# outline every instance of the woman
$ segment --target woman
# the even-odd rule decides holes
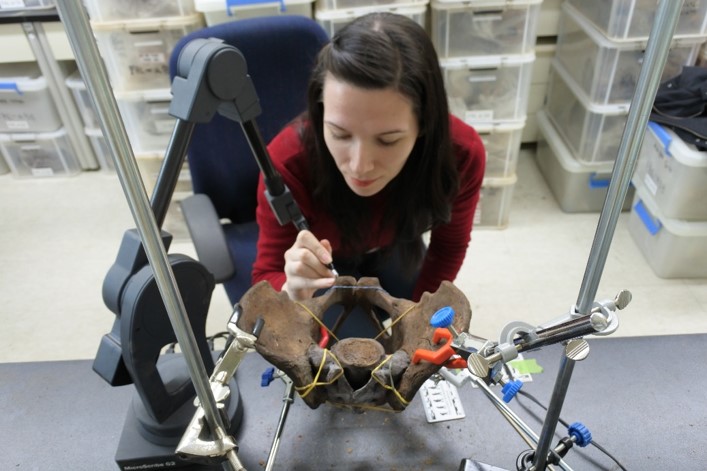
[[[320,53],[308,89],[308,111],[284,129],[267,147],[275,164],[312,230],[297,232],[293,225],[279,226],[264,196],[262,178],[260,183],[256,216],[260,232],[252,281],[266,280],[295,300],[302,300],[334,285],[336,274],[326,266],[332,262],[341,275],[378,277],[382,287],[393,296],[417,301],[424,291],[435,292],[443,280],[454,281],[467,251],[484,172],[485,150],[475,130],[449,114],[443,81],[434,47],[423,28],[405,16],[388,13],[372,13],[348,23]],[[423,243],[422,234],[430,230],[429,248]]]

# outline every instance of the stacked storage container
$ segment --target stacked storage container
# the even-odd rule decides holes
[[[389,11],[409,17],[422,26],[426,28],[428,0],[316,0],[314,15],[317,21],[328,33],[330,37],[334,36],[342,27],[353,19],[374,11]]]
[[[86,6],[97,43],[107,70],[112,87],[135,154],[164,153],[171,134],[171,127],[164,122],[165,116],[159,111],[168,107],[171,100],[169,72],[169,61],[172,50],[179,39],[190,32],[203,27],[203,19],[194,9],[193,0],[180,0],[173,2],[147,2],[132,0],[126,2],[86,0]],[[152,114],[154,108],[159,110]],[[89,126],[96,123],[85,123]]]
[[[671,130],[651,121],[648,127],[633,180],[636,190],[636,195],[629,219],[629,232],[657,275],[666,278],[707,277],[707,152],[699,151],[692,145],[685,142]]]
[[[517,180],[516,169],[522,134],[526,119],[533,64],[535,60],[536,33],[541,0],[487,0],[473,1],[431,0],[431,37],[439,55],[444,76],[451,112],[475,128],[483,139],[487,152],[487,166],[480,201],[474,221],[476,227],[503,228],[508,225],[513,188]]]
[[[655,11],[655,2],[651,0],[607,0],[592,2],[577,0],[567,0],[562,4],[555,58],[552,63],[545,106],[538,120],[539,133],[537,157],[539,166],[562,209],[567,212],[599,211],[602,207],[622,136],[630,103],[634,93]],[[694,64],[705,36],[705,24],[707,0],[698,0],[684,4],[661,81],[680,74],[683,66]],[[624,208],[629,210],[631,201],[630,196]]]
[[[52,177],[73,175],[81,171],[81,167],[49,89],[49,85],[36,63],[32,62],[0,64],[0,161],[4,161],[4,165],[0,165],[0,173],[4,173],[2,169],[9,169],[16,177]]]
[[[168,114],[171,98],[169,70],[169,60],[174,47],[183,36],[204,26],[203,16],[195,10],[193,0],[178,0],[166,2],[145,2],[141,0],[112,1],[84,0],[97,44],[104,62],[125,127],[148,192],[153,190],[176,120]],[[178,207],[175,202],[187,196],[192,190],[187,168],[183,168],[165,224],[175,237],[187,234],[181,218],[175,218]],[[107,152],[107,147],[90,109],[83,112],[87,133],[101,162],[110,170],[113,162]],[[73,83],[77,103],[85,108],[89,102],[82,84]]]

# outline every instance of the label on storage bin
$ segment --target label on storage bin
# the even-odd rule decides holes
[[[644,177],[644,183],[646,187],[647,190],[654,196],[656,195],[658,190],[658,186],[653,179],[648,173]]]
[[[494,111],[491,109],[487,110],[467,110],[465,113],[465,122],[476,121],[480,121],[487,122],[493,120]]]
[[[7,121],[5,122],[6,126],[9,130],[27,130],[30,128],[29,123],[28,121],[20,121],[15,120],[11,121]]]
[[[160,64],[166,62],[166,57],[164,53],[153,52],[151,53],[139,53],[139,59],[141,63],[152,64]]]
[[[23,8],[25,7],[25,4],[23,0],[0,0],[0,8],[6,8],[10,9]]]

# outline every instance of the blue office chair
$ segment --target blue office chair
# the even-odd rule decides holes
[[[258,229],[255,219],[259,168],[239,123],[217,115],[209,123],[196,125],[187,154],[194,195],[182,201],[181,207],[200,262],[214,275],[217,283],[223,283],[230,302],[234,305],[250,287],[252,266],[255,260]],[[177,43],[171,56],[170,65],[171,78],[175,76],[178,57],[185,44],[196,38],[218,38],[242,51],[262,107],[262,113],[256,120],[264,141],[268,142],[290,121],[305,110],[307,84],[317,53],[329,40],[328,35],[314,20],[300,16],[284,15],[238,20],[212,26],[188,34]]]

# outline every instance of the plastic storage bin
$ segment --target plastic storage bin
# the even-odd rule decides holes
[[[193,194],[192,189],[191,178],[186,161],[179,173],[177,182],[161,228],[172,235],[177,240],[189,240],[190,236],[183,216],[181,210],[180,202],[184,199]],[[163,156],[158,153],[136,153],[135,156],[141,176],[145,186],[148,196],[152,195],[163,160]]]
[[[657,5],[656,0],[566,0],[598,28],[604,35],[613,40],[624,40],[647,39],[654,22]],[[683,3],[681,14],[673,37],[702,35],[706,32],[707,8],[707,0],[691,0]]]
[[[123,92],[115,92],[116,100],[122,116],[132,147],[136,153],[150,152],[154,151],[163,152],[167,146],[175,125],[176,119],[169,114],[169,108],[172,97],[169,88],[168,89],[154,90]]]
[[[156,184],[157,180],[164,158],[163,153],[151,152],[136,153],[135,156],[141,176],[145,185],[148,195],[152,194]],[[179,173],[175,189],[175,193],[192,193],[191,175],[188,168],[188,164],[186,160],[183,166]]]
[[[0,134],[0,148],[13,174],[18,177],[48,177],[69,176],[80,172],[80,165],[71,146],[65,130],[63,128],[56,131],[47,133],[34,133]]]
[[[591,166],[585,165],[575,159],[543,112],[539,111],[536,115],[538,127],[538,137],[536,155],[537,164],[561,209],[566,213],[589,212],[597,212],[602,209],[611,179],[614,164],[610,162]],[[634,191],[630,186],[624,203],[623,210],[630,210]]]
[[[3,157],[2,152],[0,152],[0,175],[2,175],[6,174],[10,172],[10,169],[8,165],[5,160],[4,155]]]
[[[634,175],[634,179],[640,181],[663,215],[669,218],[707,221],[707,152],[698,151],[694,146],[686,143],[671,130],[656,123],[650,122],[647,130]]]
[[[525,122],[521,120],[514,122],[490,123],[470,123],[479,135],[484,145],[487,154],[485,172],[485,178],[506,178],[511,177],[516,174],[517,165],[520,148],[521,138]]]
[[[409,17],[419,24],[424,28],[426,24],[427,3],[407,3],[405,4],[395,5],[388,7],[365,7],[342,10],[319,10],[315,11],[315,18],[325,31],[332,37],[346,24],[358,17],[374,11],[385,11],[392,12]]]
[[[11,0],[7,1],[0,1],[0,12],[11,11],[34,9],[46,9],[54,7],[55,3],[54,0]]]
[[[524,119],[526,114],[533,63],[536,57],[532,54],[509,56],[482,56],[465,59],[446,59],[440,61],[445,81],[450,108],[453,113],[468,122],[507,120],[515,120]]]
[[[576,10],[567,4],[563,4],[556,49],[556,57],[591,102],[598,104],[620,104],[629,103],[633,97],[644,57],[647,40],[624,42],[612,42],[604,36]],[[700,48],[704,38],[673,39],[662,77],[661,82],[680,74],[684,65],[693,65],[698,57]]]
[[[265,16],[296,15],[312,18],[312,6],[313,0],[281,0],[283,1],[244,0],[228,5],[226,1],[222,0],[194,0],[195,10],[203,13],[206,24],[211,25],[218,24],[241,19]]]
[[[71,90],[74,100],[78,110],[81,115],[84,126],[88,128],[99,128],[99,121],[89,94],[84,81],[81,76],[79,70],[67,77],[64,84]]]
[[[502,229],[508,227],[513,190],[517,180],[516,175],[505,178],[485,178],[481,189],[479,202],[474,215],[474,228]]]
[[[102,56],[113,88],[119,90],[129,90],[163,88],[170,88],[169,61],[173,48],[181,37],[203,26],[203,22],[199,13],[191,16],[118,22],[91,23]]]
[[[431,0],[431,37],[440,58],[447,58],[483,55],[508,55],[532,52],[535,45],[538,16],[541,0],[495,0],[465,1]]]
[[[97,128],[85,128],[84,131],[90,143],[99,164],[101,170],[108,172],[115,172],[115,166],[106,140],[101,130]]]
[[[634,181],[636,188],[636,197],[630,215],[628,225],[629,232],[656,275],[663,278],[702,278],[707,277],[707,222],[699,221],[688,221],[668,218],[664,216],[657,206],[654,200],[638,181]]]
[[[628,114],[628,105],[597,105],[588,101],[576,84],[572,81],[559,63],[553,61],[551,73],[549,78],[545,109],[547,115],[553,123],[576,159],[586,164],[595,164],[615,161]]]
[[[35,63],[14,63],[0,65],[0,132],[36,132],[55,131],[63,125],[48,87],[47,81],[42,75]]]
[[[157,18],[187,16],[194,14],[194,0],[83,0],[88,14],[92,22],[99,22],[148,18]]]

